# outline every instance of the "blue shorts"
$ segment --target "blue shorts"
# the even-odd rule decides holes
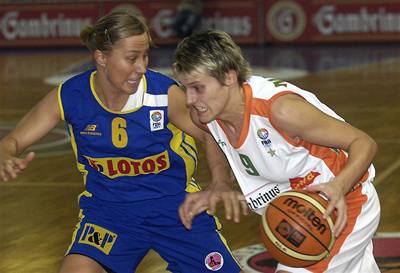
[[[170,197],[159,200],[152,200],[123,206],[102,202],[93,198],[82,196],[80,200],[81,213],[79,222],[76,226],[71,245],[65,255],[74,253],[88,256],[100,263],[108,272],[119,273],[132,273],[149,250],[153,248],[168,264],[167,270],[176,273],[199,273],[216,271],[220,273],[236,273],[241,271],[240,267],[230,251],[219,231],[220,227],[218,220],[214,217],[204,213],[195,218],[191,231],[186,230],[179,219],[178,208],[184,197]]]

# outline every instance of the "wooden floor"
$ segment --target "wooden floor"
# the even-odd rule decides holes
[[[76,170],[72,153],[63,151],[67,145],[51,156],[42,156],[36,159],[22,175],[14,182],[0,183],[0,273],[52,273],[57,272],[65,250],[70,242],[73,229],[77,221],[78,208],[77,197],[82,190],[82,180]],[[320,72],[296,79],[292,82],[314,93],[327,104],[333,108],[350,123],[366,131],[376,139],[380,148],[375,164],[377,171],[376,185],[379,193],[382,206],[382,216],[378,232],[400,232],[400,211],[399,207],[400,175],[400,58],[387,61],[327,72]],[[36,53],[17,53],[0,54],[0,135],[11,126],[47,92],[51,87],[43,83],[43,79],[86,57],[84,52],[73,53],[63,52],[57,54],[42,52]],[[228,222],[220,217],[224,227],[223,232],[232,248],[236,249],[259,242],[258,235],[258,216],[250,215],[239,224]],[[137,272],[142,273],[158,273],[165,272],[165,264],[155,253],[149,253]],[[204,162],[200,166],[199,177],[200,181],[207,180],[208,176]],[[49,137],[57,139],[59,135],[55,134]]]

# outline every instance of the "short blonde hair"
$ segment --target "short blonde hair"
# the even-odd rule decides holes
[[[240,48],[227,33],[219,30],[208,30],[206,31],[196,33],[182,40],[177,47],[175,51],[173,63],[173,70],[176,76],[183,74],[189,74],[195,72],[199,72],[201,73],[205,71],[210,75],[218,80],[221,84],[225,83],[225,74],[231,70],[237,71],[239,85],[242,84],[249,78],[251,71],[249,64],[243,56]]]

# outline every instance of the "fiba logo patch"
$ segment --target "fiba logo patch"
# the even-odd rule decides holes
[[[288,0],[282,1],[276,1],[276,3],[272,5],[268,12],[266,16],[266,27],[274,38],[283,41],[291,41],[297,38],[303,34],[306,26],[306,17],[305,13],[303,9],[299,4],[294,1]]]
[[[217,271],[222,268],[224,262],[223,257],[220,253],[216,252],[211,252],[206,256],[204,261],[207,268],[208,269],[212,271]]]
[[[158,111],[156,111],[151,114],[151,119],[155,122],[159,122],[161,120],[162,116],[160,112]]]
[[[153,131],[162,130],[164,127],[164,111],[162,110],[153,110],[151,111],[150,112],[150,127],[151,131]]]
[[[269,134],[269,133],[267,129],[266,128],[262,128],[257,130],[257,135],[261,140],[261,144],[267,149],[267,153],[272,157],[276,155],[276,149],[275,151],[272,147],[272,142],[269,138],[268,140]]]
[[[259,138],[264,140],[268,138],[269,134],[267,130],[268,129],[262,128],[258,130],[257,133],[257,134]]]

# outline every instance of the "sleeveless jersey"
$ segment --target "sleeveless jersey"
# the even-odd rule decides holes
[[[102,200],[114,202],[133,202],[145,200],[150,200],[166,196],[181,195],[185,194],[185,190],[194,190],[198,187],[192,178],[197,165],[197,150],[193,138],[179,130],[168,121],[168,88],[176,82],[160,73],[149,70],[143,75],[138,92],[143,96],[137,96],[136,107],[130,110],[119,112],[110,110],[100,101],[95,92],[93,82],[96,71],[91,70],[73,77],[59,86],[59,100],[61,116],[66,122],[77,161],[79,171],[83,174],[86,188],[86,193]]]
[[[329,108],[317,99],[315,95],[286,82],[268,78],[253,76],[244,84],[245,102],[245,109],[244,122],[241,134],[237,143],[231,143],[224,132],[224,127],[217,119],[207,124],[208,129],[224,152],[228,160],[250,208],[260,214],[263,212],[263,208],[280,193],[291,189],[302,188],[310,184],[328,182],[338,174],[346,163],[348,155],[345,151],[313,144],[303,140],[295,141],[273,126],[270,119],[272,103],[280,96],[291,93],[299,95],[325,113],[335,118],[343,120]],[[360,181],[372,180],[376,172],[372,164]]]

